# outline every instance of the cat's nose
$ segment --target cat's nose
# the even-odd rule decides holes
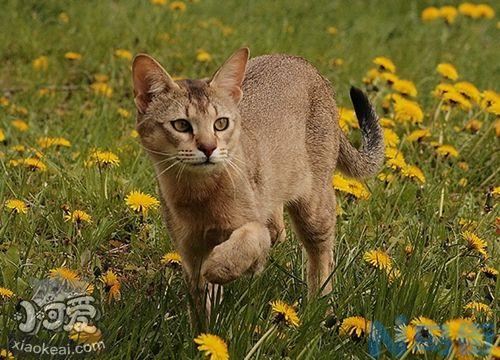
[[[200,144],[197,146],[198,150],[199,150],[203,152],[207,158],[209,158],[216,148],[216,146],[209,144],[210,145],[204,144]]]

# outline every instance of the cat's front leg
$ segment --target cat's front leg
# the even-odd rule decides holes
[[[212,251],[204,262],[201,271],[204,279],[212,283],[219,284],[225,284],[234,280],[246,274],[256,273],[262,269],[265,263],[271,244],[271,240],[269,231],[266,225],[258,222],[249,222],[233,231],[228,240],[214,247]]]

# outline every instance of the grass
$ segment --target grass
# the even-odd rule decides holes
[[[422,315],[441,323],[468,315],[463,306],[473,300],[491,305],[494,314],[488,319],[497,334],[499,282],[485,277],[480,269],[485,265],[498,269],[498,198],[492,197],[490,188],[498,185],[498,139],[495,135],[494,116],[481,111],[482,128],[476,133],[461,130],[472,115],[455,109],[446,123],[444,111],[433,117],[438,102],[430,93],[441,80],[435,70],[438,63],[451,62],[457,67],[461,79],[474,83],[480,90],[499,88],[498,20],[471,20],[460,15],[450,27],[441,20],[425,23],[419,18],[423,7],[447,2],[393,1],[284,1],[220,2],[208,0],[187,2],[185,12],[144,1],[5,1],[0,14],[1,56],[0,89],[9,103],[0,107],[0,128],[5,135],[0,162],[4,175],[0,180],[0,203],[16,197],[30,205],[27,214],[14,214],[3,207],[0,213],[0,284],[17,294],[12,300],[0,300],[0,339],[3,343],[16,325],[12,318],[16,298],[30,298],[29,279],[45,277],[50,269],[65,266],[95,284],[102,318],[98,322],[107,350],[99,355],[104,359],[202,358],[193,341],[200,331],[189,326],[187,292],[179,270],[164,267],[159,259],[173,248],[157,211],[150,211],[145,219],[125,206],[125,195],[136,189],[156,196],[153,168],[132,133],[135,119],[117,114],[118,107],[134,112],[131,89],[130,61],[113,55],[116,49],[151,53],[172,75],[197,78],[211,75],[230,53],[246,44],[254,55],[282,52],[300,55],[310,60],[333,84],[339,106],[351,108],[347,95],[350,84],[359,86],[374,57],[384,55],[395,61],[398,76],[414,81],[419,92],[417,100],[425,114],[422,125],[399,124],[393,129],[401,140],[399,147],[408,163],[419,166],[426,178],[425,185],[386,168],[382,171],[396,175],[396,180],[388,184],[374,177],[364,183],[372,195],[366,201],[338,192],[343,214],[338,217],[335,252],[334,291],[326,298],[309,302],[304,277],[302,248],[289,230],[288,241],[273,248],[268,266],[259,277],[242,279],[228,286],[207,331],[225,339],[232,359],[242,359],[271,325],[270,301],[280,299],[296,306],[302,323],[298,329],[284,329],[282,335],[274,334],[260,346],[253,358],[268,359],[369,359],[367,337],[355,340],[339,335],[338,328],[343,318],[357,315],[380,322],[392,330],[400,314],[409,319]],[[392,284],[384,273],[369,266],[363,259],[364,252],[378,248],[387,251],[402,276]],[[9,160],[30,157],[30,150],[20,153],[11,147],[15,145],[39,148],[48,170],[31,172],[22,166],[11,167]],[[488,242],[488,261],[467,248],[460,219],[473,221],[472,231]],[[95,147],[112,151],[120,158],[120,166],[101,170],[84,164]],[[109,302],[100,278],[110,268],[121,277],[121,300]],[[63,203],[72,210],[81,209],[93,216],[90,224],[76,225],[63,219]],[[35,140],[43,136],[60,136],[71,140],[71,148],[41,149]],[[429,143],[442,135],[442,143],[452,145],[460,152],[458,158],[440,157]],[[109,98],[89,88],[97,73],[107,75],[113,92]],[[431,128],[432,139],[410,144],[404,137],[418,127]],[[32,60],[43,55],[48,57],[48,69],[39,71],[33,68]],[[10,125],[13,119],[22,118],[30,127],[24,133]],[[212,55],[212,62],[196,61],[199,48]],[[388,90],[382,87],[381,94],[371,94],[381,114],[382,97]],[[64,54],[72,50],[83,55],[79,61],[66,60]],[[51,340],[66,345],[67,333],[60,333]],[[342,58],[343,65],[332,66],[331,58]],[[334,36],[325,31],[330,25],[339,29]],[[325,313],[330,303],[332,314],[325,325]],[[404,250],[409,243],[415,248],[410,256]],[[464,172],[457,163],[467,162],[469,169]],[[68,14],[69,22],[61,21],[60,12]],[[428,351],[427,358],[444,357]],[[42,88],[56,89],[40,96]],[[359,137],[358,130],[351,130],[352,139]],[[383,349],[382,358],[393,356]]]

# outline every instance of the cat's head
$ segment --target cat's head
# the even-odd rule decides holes
[[[243,95],[241,88],[249,55],[248,48],[242,48],[233,54],[210,79],[174,81],[158,62],[148,55],[140,54],[135,57],[132,68],[135,102],[138,111],[137,122],[137,129],[144,147],[154,158],[158,169],[174,175],[178,172],[169,170],[182,167],[182,171],[204,173],[224,168],[230,162],[239,143],[240,118],[237,106]]]

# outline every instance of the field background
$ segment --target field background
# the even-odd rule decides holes
[[[179,271],[164,267],[159,259],[172,248],[158,211],[151,211],[144,221],[125,205],[124,197],[135,188],[156,196],[153,170],[137,139],[131,136],[134,122],[129,60],[115,56],[116,49],[151,53],[174,76],[195,78],[209,76],[237,47],[250,46],[252,56],[270,53],[289,53],[306,57],[332,82],[339,106],[352,108],[347,96],[350,85],[363,86],[361,80],[377,55],[393,59],[399,76],[413,81],[419,92],[417,99],[425,114],[422,127],[428,127],[437,102],[430,92],[441,81],[435,69],[439,62],[451,62],[457,67],[461,79],[474,83],[480,90],[499,90],[500,76],[498,18],[475,20],[459,17],[450,27],[440,20],[424,24],[419,16],[424,7],[450,4],[442,1],[202,1],[186,2],[185,12],[144,1],[2,1],[0,16],[0,90],[10,103],[0,108],[0,127],[7,137],[1,145],[0,204],[14,197],[30,204],[27,214],[13,215],[3,208],[0,213],[0,286],[10,288],[19,297],[30,298],[28,279],[45,277],[50,269],[64,266],[96,284],[96,296],[101,299],[103,316],[99,323],[107,349],[101,356],[108,359],[201,358],[192,339],[200,333],[188,324],[186,290]],[[399,145],[408,163],[417,165],[427,177],[425,185],[399,176],[389,185],[374,177],[364,182],[372,196],[364,201],[338,193],[344,214],[338,218],[335,254],[334,290],[330,298],[312,303],[306,299],[301,246],[290,231],[288,241],[275,247],[264,273],[253,279],[244,278],[225,288],[225,297],[216,312],[221,314],[208,330],[228,341],[231,358],[242,359],[259,337],[256,324],[263,332],[272,325],[269,302],[277,299],[296,304],[302,325],[266,341],[257,354],[259,359],[369,359],[366,340],[355,341],[338,335],[338,323],[345,317],[359,315],[393,326],[399,314],[409,318],[424,315],[440,323],[466,315],[463,306],[471,301],[485,302],[494,308],[490,321],[497,333],[498,308],[495,302],[500,284],[479,274],[483,264],[498,269],[498,236],[495,232],[496,202],[488,193],[491,186],[498,186],[498,142],[493,127],[494,117],[481,114],[482,128],[475,134],[454,129],[463,127],[469,116],[457,112],[444,127],[444,143],[451,144],[459,151],[458,159],[438,158],[431,147],[403,141],[406,134],[419,126],[399,126],[394,129],[402,141]],[[15,145],[38,147],[36,140],[42,136],[60,136],[71,140],[71,148],[42,150],[48,169],[40,173],[9,165],[9,160],[27,156],[11,149]],[[363,252],[379,248],[389,251],[402,276],[397,284],[389,285],[386,276],[363,261]],[[459,219],[474,221],[474,232],[487,241],[490,260],[486,261],[466,250]],[[89,152],[96,147],[114,152],[120,159],[120,166],[100,172],[85,165]],[[109,303],[98,276],[110,268],[120,276],[122,300]],[[88,212],[94,221],[78,230],[63,218],[62,204]],[[11,318],[15,301],[1,302],[0,341],[15,325]],[[109,98],[90,90],[95,74],[106,74],[113,93]],[[31,61],[43,55],[48,57],[48,69],[38,72]],[[324,326],[324,312],[329,300],[333,305],[332,327]],[[10,124],[16,117],[26,121],[30,128],[22,133]],[[210,62],[197,61],[197,53],[201,48],[213,57]],[[72,62],[63,56],[69,51],[81,53],[82,59]],[[40,96],[39,88],[55,85],[56,91]],[[131,111],[129,119],[117,113],[118,107]],[[469,170],[465,172],[456,165],[460,161],[468,162]],[[444,191],[443,216],[438,216],[442,190]],[[403,251],[409,243],[415,248],[410,257]],[[472,271],[478,274],[471,282],[463,275]],[[27,115],[15,110],[12,104],[28,109]],[[333,58],[343,59],[343,65],[332,65]],[[338,29],[335,35],[326,31],[331,25]],[[66,12],[69,21],[61,21],[60,12]],[[431,136],[437,141],[438,129]],[[380,111],[380,95],[376,102]]]

